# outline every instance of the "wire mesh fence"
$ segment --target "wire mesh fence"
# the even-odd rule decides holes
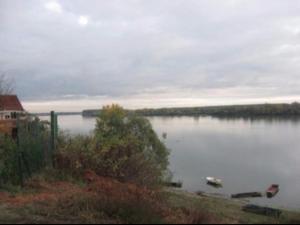
[[[51,167],[53,164],[53,155],[55,150],[57,135],[57,117],[53,111],[51,114],[51,122],[40,121],[37,117],[31,116],[26,119],[17,119],[16,125],[12,137],[5,136],[1,136],[0,143],[0,186],[9,183],[19,185],[23,185],[25,180],[30,177],[35,173],[46,167]]]

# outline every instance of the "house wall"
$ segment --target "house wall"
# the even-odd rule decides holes
[[[8,121],[0,121],[0,133],[3,134],[12,135],[13,128],[14,130],[16,127],[16,121],[10,120],[6,120]]]
[[[11,136],[15,133],[13,132],[17,127],[17,116],[19,115],[24,116],[26,112],[22,111],[0,111],[0,134],[3,134]],[[23,118],[22,116],[21,119]]]
[[[25,113],[22,111],[0,111],[0,123],[3,120],[15,120],[17,119],[17,115],[22,115]]]

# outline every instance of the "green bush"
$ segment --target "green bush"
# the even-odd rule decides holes
[[[59,170],[63,176],[72,176],[76,178],[81,177],[84,171],[91,168],[95,161],[94,157],[93,148],[92,149],[94,139],[90,136],[83,136],[81,135],[73,136],[67,133],[61,132],[59,136],[58,145],[58,150],[55,156],[55,168]]]
[[[85,137],[81,136],[73,137],[63,137],[60,143],[59,153],[56,158],[60,169],[64,168],[68,170],[72,173],[78,174],[87,169],[91,169],[101,176],[105,176],[115,178],[121,181],[133,182],[143,185],[154,185],[160,183],[168,167],[168,160],[169,152],[165,145],[160,140],[154,131],[150,123],[146,118],[140,117],[126,111],[121,107],[117,105],[113,105],[104,107],[99,115],[93,137]]]
[[[18,126],[18,140],[14,140],[10,137],[6,136],[0,136],[0,187],[11,184],[14,185],[22,185],[22,183],[25,179],[30,177],[34,173],[38,172],[42,169],[47,165],[51,159],[49,147],[49,130],[45,124],[41,123],[38,119],[34,118],[30,118],[25,121],[19,121]]]
[[[8,183],[13,184],[17,183],[19,178],[18,175],[17,170],[18,166],[17,149],[16,143],[10,138],[9,137],[1,136],[0,139],[0,187],[3,187],[3,185]]]
[[[163,173],[167,170],[168,164],[168,158],[169,152],[163,143],[159,140],[150,123],[146,118],[136,116],[135,114],[128,114],[124,109],[117,105],[113,105],[104,107],[97,121],[95,133],[95,152],[98,156],[98,163],[99,167],[96,172],[100,173],[104,173],[109,176],[125,180],[140,182],[141,184],[156,182],[162,177]]]

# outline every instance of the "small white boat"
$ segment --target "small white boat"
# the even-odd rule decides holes
[[[223,186],[223,183],[221,179],[219,179],[212,177],[207,177],[206,180],[208,185],[220,188],[221,187]]]

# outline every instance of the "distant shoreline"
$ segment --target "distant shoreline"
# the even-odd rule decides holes
[[[294,103],[290,104],[267,104],[239,105],[217,106],[190,107],[184,107],[156,108],[148,108],[132,110],[127,110],[128,113],[133,113],[142,116],[151,117],[156,116],[165,117],[200,116],[211,116],[221,118],[246,118],[269,117],[279,117],[283,118],[288,117],[300,117],[300,103]],[[98,117],[101,112],[101,109],[88,109],[81,112],[57,112],[57,115],[62,116],[70,116],[79,115],[88,118]],[[48,113],[33,113],[33,115],[40,116],[50,116],[50,112]]]
[[[300,117],[300,103],[293,103],[291,104],[269,104],[247,105],[240,105],[218,106],[196,107],[163,108],[153,109],[150,108],[134,110],[126,110],[130,113],[134,113],[141,116],[145,116],[149,117],[154,116],[203,116],[226,117],[245,117],[249,118],[254,117]],[[81,113],[83,117],[97,117],[101,112],[101,110],[96,110],[93,109],[89,110],[85,110]]]
[[[82,115],[82,112],[56,112],[57,115],[62,116],[67,116],[78,115]],[[50,113],[32,113],[32,115],[39,116],[50,116]]]

